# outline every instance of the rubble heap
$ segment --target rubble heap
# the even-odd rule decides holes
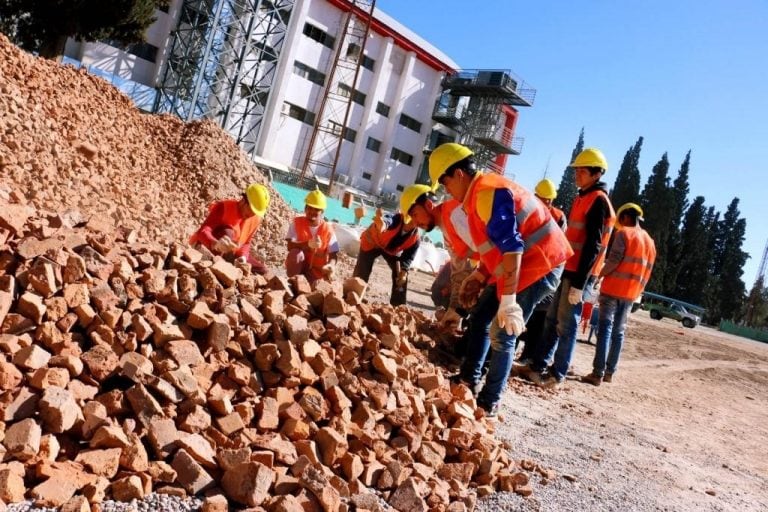
[[[135,230],[140,238],[164,242],[187,239],[205,217],[208,203],[222,198],[238,196],[249,182],[266,182],[263,175],[225,132],[209,121],[184,122],[172,116],[149,116],[136,109],[129,99],[107,82],[86,72],[29,55],[15,47],[0,33],[0,188],[15,188],[36,207],[59,212],[72,208],[97,219],[105,228],[119,226]],[[293,215],[290,207],[274,192],[269,212],[256,238],[256,245],[268,263],[281,263],[285,255],[283,244],[274,244],[274,240],[281,240]]]
[[[135,233],[126,229],[104,231],[74,210],[44,217],[28,205],[0,203],[0,451],[0,500],[15,502],[31,497],[40,505],[72,507],[73,511],[111,497],[125,502],[152,492],[206,496],[205,510],[226,510],[227,500],[258,510],[378,510],[382,499],[398,511],[460,511],[473,509],[476,496],[500,489],[529,495],[528,476],[492,435],[492,427],[465,386],[451,386],[418,348],[431,342],[417,327],[428,322],[419,311],[361,302],[366,283],[352,278],[341,285],[320,281],[312,288],[304,278],[266,280],[224,260],[179,244],[135,243]]]

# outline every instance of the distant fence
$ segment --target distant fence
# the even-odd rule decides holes
[[[720,322],[719,330],[725,332],[739,336],[748,338],[762,342],[768,343],[768,331],[760,329],[758,329],[741,326],[729,321],[724,320]]]

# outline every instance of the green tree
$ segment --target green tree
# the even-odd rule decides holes
[[[766,288],[763,276],[758,276],[749,294],[744,316],[746,325],[755,328],[765,328],[768,324],[768,288]]]
[[[67,38],[92,41],[101,40],[114,40],[126,45],[144,41],[144,32],[155,20],[154,14],[157,8],[168,6],[170,0],[0,0],[0,29],[16,44],[29,51],[38,52],[41,57],[56,59],[61,58]]]
[[[554,204],[565,212],[566,216],[570,214],[570,209],[577,193],[577,189],[575,185],[573,168],[567,164],[559,185],[556,199],[554,200]],[[584,147],[584,128],[582,127],[577,143],[573,150],[569,164],[575,159],[577,155],[583,151]]]
[[[640,193],[640,180],[639,161],[641,149],[644,137],[640,136],[634,145],[627,150],[620,168],[617,174],[613,189],[611,192],[611,200],[615,209],[628,202],[639,203]]]
[[[704,204],[705,198],[698,195],[685,213],[682,224],[680,257],[674,290],[668,293],[673,297],[696,304],[703,304],[704,292],[709,279],[710,241],[710,227],[711,221],[707,220],[707,210]]]
[[[644,227],[655,241],[657,252],[657,258],[651,278],[647,286],[648,291],[663,292],[664,277],[667,265],[667,247],[669,236],[670,217],[672,204],[674,200],[670,187],[668,174],[669,163],[666,151],[653,168],[641,196],[641,206],[644,212]]]
[[[670,217],[669,235],[668,244],[668,262],[665,274],[664,293],[673,294],[677,283],[677,276],[680,266],[680,261],[683,256],[682,252],[681,225],[685,211],[688,206],[688,200],[689,186],[688,179],[690,167],[690,157],[691,151],[689,150],[679,170],[672,187],[673,207]]]
[[[738,320],[739,313],[743,310],[746,288],[742,278],[744,265],[749,257],[742,249],[746,231],[746,220],[740,217],[740,213],[738,209],[739,199],[735,197],[728,207],[721,222],[721,231],[723,238],[721,266],[721,271],[716,275],[720,283],[719,290],[719,307],[716,312],[719,317],[714,320],[718,321],[721,319]]]

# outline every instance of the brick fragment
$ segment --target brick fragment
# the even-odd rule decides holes
[[[197,494],[213,486],[214,482],[213,478],[205,471],[203,467],[194,460],[183,448],[176,452],[171,465],[176,472],[178,482],[191,494]]]
[[[222,487],[228,497],[242,504],[253,507],[261,505],[266,499],[270,495],[269,492],[275,479],[275,472],[266,466],[258,462],[245,462],[237,465],[229,470],[225,471],[222,481]]]

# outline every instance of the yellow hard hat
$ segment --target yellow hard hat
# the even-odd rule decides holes
[[[308,193],[305,199],[305,205],[318,209],[322,210],[326,210],[327,206],[327,201],[326,197],[318,188]]]
[[[572,167],[597,167],[601,168],[605,171],[607,171],[608,167],[607,161],[601,151],[595,148],[587,148],[582,151],[574,160],[570,165]]]
[[[409,213],[410,210],[413,206],[418,198],[422,196],[423,194],[432,192],[432,188],[426,185],[420,184],[414,184],[405,188],[400,197],[400,210],[406,223],[410,222],[411,219]]]
[[[642,209],[639,205],[635,203],[630,202],[624,204],[618,209],[616,213],[616,217],[619,218],[622,213],[627,210],[634,210],[638,212],[640,220],[642,220],[644,213]]]
[[[472,150],[465,146],[454,142],[450,142],[441,145],[434,149],[429,158],[429,172],[433,190],[439,186],[439,179],[451,166],[473,155]]]
[[[554,200],[557,196],[557,192],[556,187],[553,181],[547,178],[545,178],[538,182],[535,188],[535,192],[539,197],[550,200]]]
[[[253,183],[246,188],[245,194],[253,213],[262,217],[264,216],[269,205],[270,197],[268,189],[264,185]]]

